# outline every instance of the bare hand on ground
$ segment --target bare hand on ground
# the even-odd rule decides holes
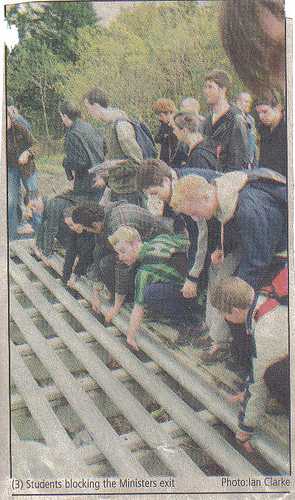
[[[99,314],[101,310],[101,303],[99,299],[97,298],[92,298],[91,303],[92,310],[96,313]]]
[[[97,175],[95,179],[95,184],[94,182],[93,187],[95,187],[100,188],[105,187],[106,183],[104,179],[101,176]]]
[[[77,279],[73,277],[69,279],[67,283],[67,285],[69,288],[76,289]]]
[[[233,395],[227,395],[226,398],[228,402],[232,404],[236,402],[240,402],[244,401],[245,396],[245,392],[241,392]]]
[[[252,434],[244,431],[238,431],[235,436],[237,441],[239,442],[247,453],[254,453],[255,450],[250,442],[250,440],[252,436]]]
[[[112,322],[113,318],[118,314],[117,309],[113,308],[115,307],[109,307],[104,314],[105,321],[108,323]]]
[[[127,337],[127,341],[128,345],[130,345],[134,350],[139,351],[139,348],[136,342],[132,337],[131,339],[128,335]]]

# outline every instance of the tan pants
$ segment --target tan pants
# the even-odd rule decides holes
[[[225,345],[229,343],[231,339],[229,326],[218,311],[214,308],[212,306],[210,302],[210,292],[219,281],[232,275],[238,266],[240,259],[240,252],[236,252],[227,255],[222,264],[215,266],[211,265],[209,270],[208,291],[206,310],[206,322],[209,328],[209,334],[215,344],[220,345]]]

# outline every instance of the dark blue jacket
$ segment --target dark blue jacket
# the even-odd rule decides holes
[[[287,250],[288,223],[287,218],[287,189],[285,184],[269,179],[258,179],[262,175],[262,170],[256,169],[249,172],[249,181],[240,192],[237,207],[233,216],[224,226],[224,251],[225,255],[236,249],[241,250],[241,260],[235,274],[250,284],[254,289],[258,289],[267,278],[270,269],[275,259],[275,254]],[[211,183],[221,174],[209,170],[193,169],[188,175],[200,175]],[[212,246],[219,247],[220,235],[216,234],[216,240]]]

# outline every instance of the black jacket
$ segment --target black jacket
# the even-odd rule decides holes
[[[287,125],[284,117],[277,126],[271,131],[270,128],[262,124],[257,127],[261,138],[260,151],[259,166],[269,168],[278,172],[287,177]]]

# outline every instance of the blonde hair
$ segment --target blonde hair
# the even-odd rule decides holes
[[[141,237],[139,233],[135,228],[128,226],[121,225],[110,237],[109,235],[108,239],[109,243],[114,247],[120,242],[127,242],[131,243],[135,241],[141,241]]]
[[[170,204],[173,209],[177,210],[181,207],[184,200],[189,199],[200,200],[207,197],[211,191],[211,187],[209,183],[201,176],[194,175],[192,176],[186,176],[179,179],[176,183],[174,187]]]
[[[210,301],[212,306],[222,313],[226,314],[230,314],[233,308],[236,308],[244,310],[250,307],[253,301],[254,290],[251,286],[239,277],[231,277],[220,280],[210,293]]]

